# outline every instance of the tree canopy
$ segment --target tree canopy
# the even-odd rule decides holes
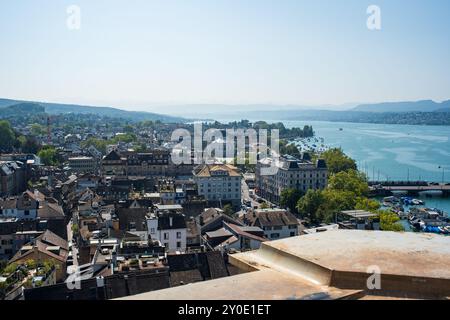
[[[313,223],[329,223],[335,220],[337,214],[342,211],[347,210],[364,210],[377,213],[380,219],[380,226],[382,230],[397,231],[403,231],[403,226],[397,222],[400,220],[396,214],[386,211],[380,211],[380,205],[378,201],[368,198],[369,190],[367,179],[364,173],[357,171],[356,164],[353,160],[343,153],[341,149],[332,149],[321,155],[327,162],[330,174],[328,187],[324,190],[308,190],[307,194],[298,200],[296,208],[300,216],[308,220]]]
[[[366,176],[362,173],[355,170],[351,169],[347,171],[342,171],[338,173],[331,175],[329,181],[329,189],[339,191],[345,191],[352,192],[356,197],[367,196],[369,192],[369,188]]]
[[[304,194],[302,191],[292,188],[288,189],[284,189],[281,193],[280,205],[285,208],[288,208],[291,212],[296,213],[297,213],[297,204],[299,200]]]
[[[39,156],[43,164],[47,166],[55,166],[59,165],[59,161],[57,151],[54,147],[49,146],[45,146],[42,150],[38,152],[38,156]]]
[[[11,152],[14,145],[15,145],[16,141],[16,136],[9,122],[5,120],[1,120],[0,123],[0,152]]]
[[[230,204],[226,204],[223,208],[224,213],[228,216],[233,216],[234,212],[233,208]]]
[[[357,170],[357,165],[355,161],[344,153],[341,148],[335,148],[326,151],[321,154],[321,158],[325,159],[330,174],[334,174],[345,171],[350,170]]]

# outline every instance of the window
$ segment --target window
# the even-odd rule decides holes
[[[177,242],[177,248],[181,248],[181,242]]]
[[[294,237],[295,236],[295,232],[290,232],[290,237]]]
[[[169,233],[164,233],[164,240],[169,240]]]
[[[150,233],[154,234],[155,232],[155,228],[151,228],[150,231]]]
[[[270,236],[270,238],[275,239],[279,238],[280,236],[280,234],[278,233],[272,233]]]
[[[29,216],[30,215],[30,211],[29,210],[25,210],[24,213],[25,216]]]
[[[275,225],[274,230],[282,230],[282,226],[276,226]]]
[[[297,229],[297,225],[289,225],[289,229]]]
[[[182,235],[181,232],[177,232],[177,239],[181,239]]]

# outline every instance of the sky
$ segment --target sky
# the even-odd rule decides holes
[[[131,110],[167,111],[170,105],[195,104],[339,105],[350,103],[432,99],[438,101],[450,99],[450,0],[343,0],[339,1],[329,0],[127,0],[0,0],[0,97],[38,101],[116,106]],[[368,18],[367,9],[369,5],[378,5],[381,13],[381,30],[369,30],[366,23]],[[66,21],[73,16],[66,11],[71,4],[80,7],[80,30],[70,30]]]

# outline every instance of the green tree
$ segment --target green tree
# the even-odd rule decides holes
[[[3,271],[4,274],[9,275],[15,272],[16,271],[18,266],[17,263],[12,263],[8,265]]]
[[[324,198],[323,194],[321,190],[315,190],[309,189],[305,195],[298,201],[297,206],[297,210],[300,215],[304,218],[308,219],[312,222],[318,222],[317,212],[320,207],[324,202]]]
[[[57,151],[54,147],[46,146],[43,149],[38,152],[38,155],[43,163],[47,166],[55,166],[59,165]]]
[[[45,127],[37,123],[35,123],[31,125],[30,130],[31,134],[35,136],[45,135],[47,131]]]
[[[5,120],[1,120],[0,123],[0,152],[11,152],[14,145],[15,145],[16,141],[16,137],[12,128],[9,122]]]
[[[280,201],[280,205],[285,208],[289,208],[290,212],[297,213],[297,204],[299,200],[304,194],[303,192],[297,189],[291,188],[289,189],[284,189],[281,193]]]
[[[223,208],[224,213],[228,216],[233,216],[234,212],[233,208],[230,204],[226,204]]]
[[[323,203],[319,207],[317,211],[316,215],[321,222],[325,222],[329,223],[335,220],[336,214],[344,210],[350,210],[354,208],[356,201],[355,197],[353,193],[349,191],[335,190],[327,189],[322,192],[323,199]]]
[[[330,174],[335,174],[344,171],[353,170],[357,170],[357,165],[355,161],[351,158],[346,155],[340,148],[335,148],[326,151],[320,155],[325,160]]]
[[[136,135],[131,133],[127,133],[125,134],[119,135],[114,138],[112,143],[124,142],[126,143],[135,142],[137,139]]]
[[[380,208],[380,204],[379,202],[375,200],[362,197],[361,197],[356,200],[355,210],[363,210],[371,212],[377,212]]]
[[[36,269],[36,267],[37,265],[35,260],[31,259],[30,259],[26,261],[25,264],[26,265],[28,270],[32,270]]]
[[[369,188],[366,177],[363,173],[357,171],[352,169],[340,172],[331,176],[329,180],[329,188],[333,190],[346,191],[353,192],[356,198],[357,197],[367,196],[369,192]]]
[[[79,232],[79,228],[78,224],[73,224],[71,228],[72,231],[74,236],[77,236]]]
[[[380,226],[381,230],[386,231],[395,231],[397,232],[404,231],[404,227],[399,223],[400,220],[396,213],[381,210],[377,213],[379,214],[380,222]]]

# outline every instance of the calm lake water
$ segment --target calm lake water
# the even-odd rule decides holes
[[[346,153],[357,161],[360,170],[366,172],[371,180],[409,180],[423,180],[433,182],[450,182],[450,127],[436,126],[396,125],[372,124],[327,122],[320,121],[282,121],[286,127],[302,127],[306,125],[312,125],[318,138],[324,138],[324,144],[330,147],[341,147]],[[445,199],[438,196],[427,198],[423,197],[427,207],[435,207],[450,213],[450,199]],[[263,120],[270,122],[280,122],[269,119],[248,119],[252,121]],[[219,121],[231,121],[235,119],[219,119]]]

